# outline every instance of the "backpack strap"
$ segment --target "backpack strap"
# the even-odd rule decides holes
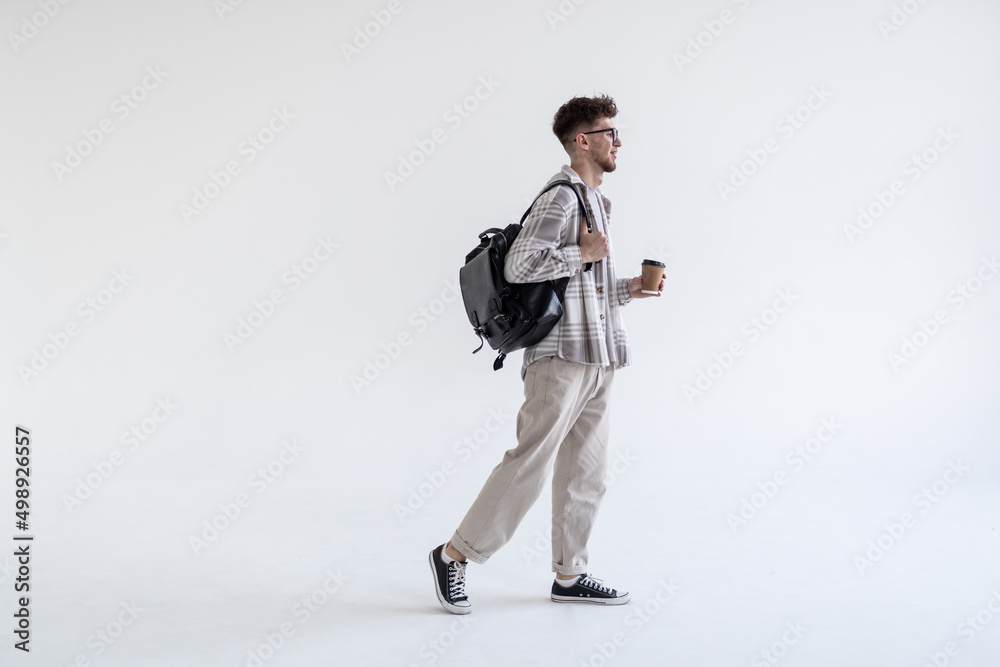
[[[571,181],[567,179],[560,179],[550,183],[537,195],[535,199],[522,216],[519,224],[523,225],[538,199],[544,194],[550,190],[561,185],[566,185],[573,191],[576,196],[581,209],[584,214],[587,223],[588,233],[593,233],[594,226],[589,212],[579,191]],[[584,267],[584,271],[591,271],[593,263],[587,262]]]

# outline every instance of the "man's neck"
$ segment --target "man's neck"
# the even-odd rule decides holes
[[[589,160],[573,160],[570,165],[572,169],[576,172],[585,183],[592,188],[596,189],[602,184],[604,171],[597,164]]]

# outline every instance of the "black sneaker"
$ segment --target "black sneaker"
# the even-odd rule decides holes
[[[465,577],[466,563],[458,561],[446,563],[441,558],[445,545],[441,545],[430,552],[429,559],[435,582],[435,590],[440,603],[447,611],[457,614],[466,614],[471,613],[471,605],[465,594]]]
[[[588,574],[583,574],[573,585],[568,587],[560,585],[557,581],[553,581],[551,599],[557,602],[583,602],[608,605],[619,605],[627,603],[630,598],[629,592],[619,591],[603,585],[602,581],[593,578]]]

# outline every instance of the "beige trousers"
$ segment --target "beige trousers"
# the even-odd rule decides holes
[[[494,469],[451,540],[454,547],[473,562],[483,563],[510,540],[525,515],[540,495],[551,470],[552,476],[552,570],[561,574],[574,575],[587,572],[588,556],[587,543],[606,488],[609,421],[609,400],[614,368],[571,363],[555,357],[546,357],[532,363],[525,369],[524,384],[525,401],[518,414],[516,432],[518,446],[506,452],[502,460]]]

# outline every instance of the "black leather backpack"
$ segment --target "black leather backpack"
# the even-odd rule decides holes
[[[460,270],[459,283],[469,320],[480,339],[480,345],[473,353],[478,352],[486,342],[499,353],[493,365],[494,370],[500,369],[507,354],[538,343],[548,334],[563,315],[563,303],[568,277],[543,282],[516,284],[507,282],[504,277],[504,264],[506,255],[538,198],[552,188],[565,185],[572,189],[586,218],[588,231],[593,233],[593,224],[581,195],[569,180],[561,179],[548,184],[526,210],[519,223],[510,224],[505,229],[489,228],[479,235],[480,244],[466,256],[465,264]],[[590,271],[593,263],[587,263],[584,270]]]

